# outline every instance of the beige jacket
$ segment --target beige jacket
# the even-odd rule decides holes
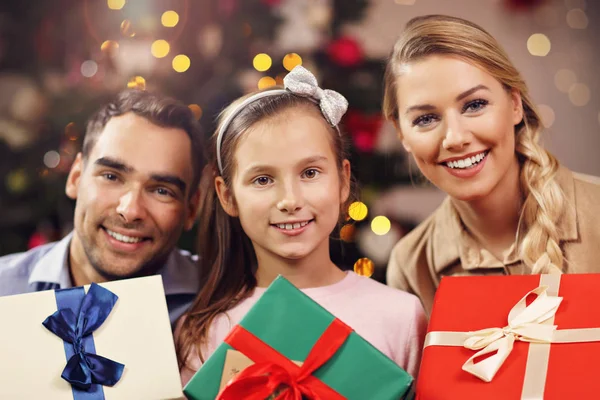
[[[504,260],[500,261],[486,250],[481,248],[463,228],[456,211],[448,197],[433,214],[401,240],[394,248],[390,257],[387,272],[387,281],[389,285],[415,294],[420,298],[428,315],[430,315],[435,292],[442,276],[526,274],[531,270],[520,261],[514,245],[504,256]],[[600,179],[593,177],[574,173],[561,166],[557,175],[558,182],[567,197],[567,208],[559,222],[561,245],[566,260],[562,270],[567,273],[600,273]]]

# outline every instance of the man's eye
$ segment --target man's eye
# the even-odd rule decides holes
[[[102,175],[106,180],[113,181],[117,180],[117,176],[114,174],[110,173],[106,173]]]

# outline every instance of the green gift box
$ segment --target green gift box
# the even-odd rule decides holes
[[[280,275],[273,282],[257,302],[234,329],[240,329],[266,344],[284,357],[300,364],[305,361],[315,345],[335,322],[340,322],[333,315],[324,309]],[[341,398],[351,399],[393,400],[413,398],[413,378],[395,363],[356,333],[352,331],[338,349],[322,366],[312,373],[311,379],[317,378],[320,382],[339,394]],[[226,360],[235,348],[224,342],[216,350],[183,389],[189,400],[211,400],[216,398],[220,391]],[[245,354],[252,359],[252,354]]]

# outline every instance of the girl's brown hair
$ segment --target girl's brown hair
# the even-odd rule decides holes
[[[546,252],[551,262],[559,268],[563,267],[564,258],[559,243],[559,233],[557,222],[563,213],[566,201],[563,193],[555,178],[560,163],[538,143],[542,127],[541,120],[523,79],[497,41],[487,32],[476,24],[459,18],[441,15],[429,15],[411,19],[393,48],[385,71],[383,110],[385,117],[389,120],[399,122],[396,80],[401,73],[401,66],[433,55],[446,55],[460,58],[484,70],[500,82],[507,91],[516,90],[521,94],[524,116],[522,122],[515,127],[516,153],[521,167],[520,178],[521,190],[525,199],[522,212],[519,232],[525,232],[520,245],[520,254],[525,264],[530,267]]]

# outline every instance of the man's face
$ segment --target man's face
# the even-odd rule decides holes
[[[80,154],[73,165],[67,181],[66,192],[69,197],[76,200],[74,223],[75,232],[71,245],[71,268],[92,268],[105,280],[117,279],[154,273],[162,265],[177,242],[183,229],[190,229],[193,224],[198,202],[198,193],[190,199],[193,172],[191,156],[191,141],[183,129],[160,127],[133,113],[128,113],[109,120],[86,159]]]

